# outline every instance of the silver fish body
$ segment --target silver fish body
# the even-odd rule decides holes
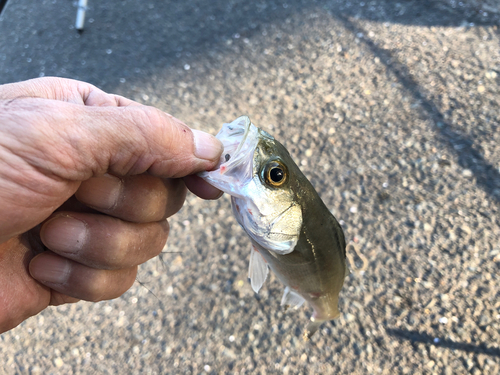
[[[252,288],[258,293],[267,276],[270,267],[285,286],[281,305],[299,307],[306,301],[313,307],[314,311],[304,337],[309,338],[323,322],[339,317],[338,299],[347,271],[344,234],[340,225],[324,204],[314,188],[291,158],[285,147],[266,132],[254,126],[245,115],[225,125],[217,136],[225,147],[218,169],[201,173],[201,177],[214,186],[231,195],[233,213],[252,241],[249,270]]]

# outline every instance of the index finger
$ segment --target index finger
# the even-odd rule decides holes
[[[204,180],[200,177],[196,175],[188,175],[183,178],[185,184],[188,189],[194,194],[203,199],[213,200],[220,198],[223,194],[223,192],[209,184]]]
[[[92,178],[82,183],[75,194],[76,198],[81,202],[96,210],[126,221],[140,223],[159,221],[169,217],[179,211],[184,202],[186,194],[186,187],[181,179],[162,179],[146,174],[121,178],[109,175]]]

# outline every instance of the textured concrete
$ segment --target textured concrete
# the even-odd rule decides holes
[[[169,112],[193,126],[216,134],[221,125],[244,113],[285,144],[344,227],[347,238],[370,260],[366,271],[348,276],[340,301],[341,318],[325,326],[308,344],[300,338],[311,311],[307,307],[284,313],[279,306],[283,286],[272,276],[258,296],[253,293],[246,279],[249,242],[231,214],[228,197],[209,203],[190,195],[182,211],[171,220],[172,229],[166,254],[142,266],[136,285],[120,299],[94,304],[84,302],[50,309],[0,337],[0,370],[7,374],[243,373],[374,374],[500,374],[500,217],[500,33],[500,7],[497,0],[377,0],[373,1],[323,0],[249,1],[90,1],[85,31],[80,36],[72,27],[77,9],[70,0],[10,0],[0,20],[0,84],[49,74],[83,80]]]

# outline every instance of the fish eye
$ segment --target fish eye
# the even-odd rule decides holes
[[[265,180],[267,184],[273,187],[278,187],[282,185],[286,181],[287,177],[287,169],[282,163],[277,161],[273,161],[266,166],[264,173]]]
[[[271,169],[269,174],[270,178],[273,182],[278,183],[282,181],[284,177],[284,172],[281,168],[277,167]]]

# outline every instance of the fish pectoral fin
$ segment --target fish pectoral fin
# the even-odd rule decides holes
[[[285,306],[286,308],[291,307],[298,309],[305,301],[305,299],[300,295],[296,292],[292,290],[287,286],[288,287],[285,287],[284,293],[281,302],[281,306]]]
[[[254,246],[252,246],[251,254],[250,256],[249,271],[248,276],[251,281],[251,285],[254,292],[258,293],[260,289],[264,283],[267,277],[268,271],[268,266],[261,254],[258,252]]]

